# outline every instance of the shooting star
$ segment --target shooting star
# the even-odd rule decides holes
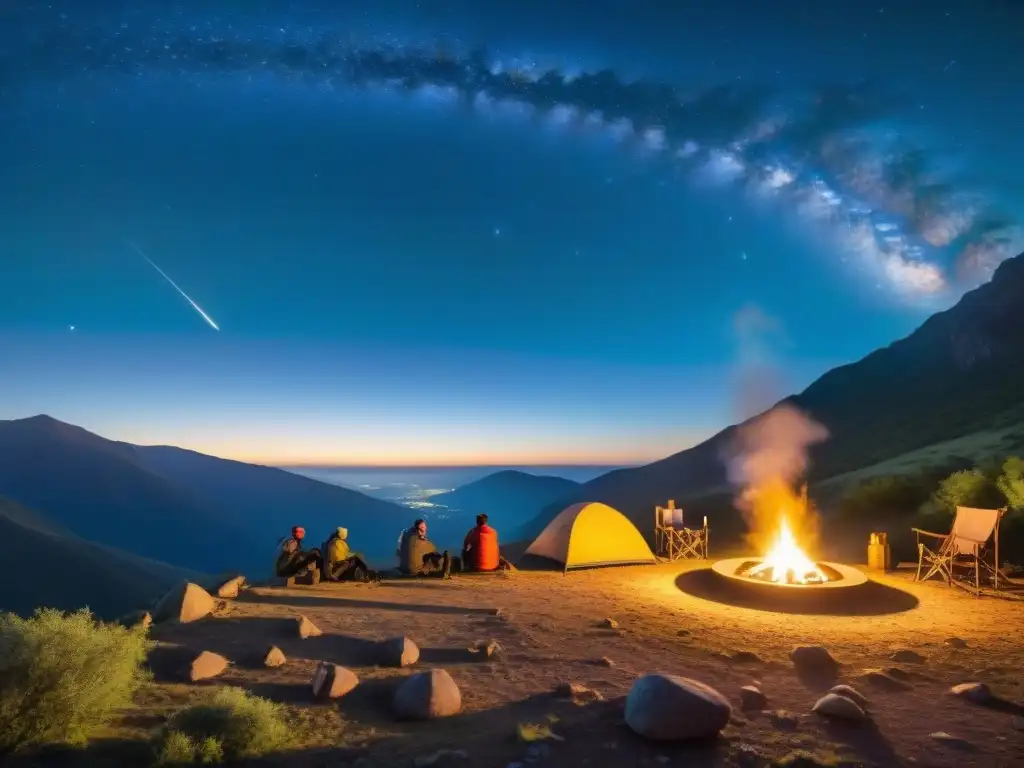
[[[127,241],[129,246],[132,248],[150,264],[171,286],[181,294],[212,329],[220,331],[219,327],[211,317],[191,298],[153,261],[133,242]]]

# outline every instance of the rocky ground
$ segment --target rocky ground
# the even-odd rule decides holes
[[[144,735],[203,685],[236,685],[289,705],[311,738],[279,762],[297,766],[559,766],[703,766],[830,765],[1003,766],[1024,764],[1024,601],[970,596],[940,583],[916,584],[902,573],[876,579],[890,589],[854,610],[837,605],[836,615],[791,615],[725,605],[684,592],[686,564],[606,569],[569,574],[517,572],[510,575],[290,588],[251,588],[221,603],[214,615],[190,623],[153,625],[155,680],[111,735],[126,738]],[[681,744],[643,740],[624,721],[624,699],[638,677],[649,672],[685,676],[715,688],[733,708],[718,738]],[[461,691],[461,714],[427,721],[401,721],[392,711],[395,689],[410,676],[426,669],[445,669]],[[359,685],[335,699],[315,701],[310,686],[319,662],[341,665],[358,677]],[[188,683],[177,676],[201,650],[219,654],[233,663],[210,679]],[[380,641],[403,636],[413,641],[421,653],[415,663],[401,668]],[[797,646],[822,646],[839,664],[833,669],[792,657]],[[695,729],[718,716],[705,698],[685,720]],[[955,696],[953,685],[984,682],[992,697],[979,704],[976,688]],[[836,683],[854,687],[841,701],[815,705]],[[688,705],[663,689],[655,692],[654,709]],[[263,664],[269,646],[279,647],[287,661],[273,668]],[[300,615],[314,625],[313,635],[303,638],[298,629]],[[860,709],[846,706],[860,693],[868,702]],[[351,686],[339,676],[338,691]]]

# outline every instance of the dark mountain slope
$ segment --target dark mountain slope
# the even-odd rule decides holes
[[[109,619],[131,610],[144,608],[173,585],[183,579],[200,580],[202,575],[135,556],[76,537],[36,512],[0,496],[0,560],[7,575],[0,583],[0,612],[8,611],[28,616],[36,607],[54,607],[65,611],[87,606],[100,617]]]
[[[275,543],[294,524],[303,524],[315,543],[335,525],[348,525],[355,535],[376,538],[385,534],[388,548],[407,517],[406,509],[355,492],[268,467],[242,464],[175,448],[146,448],[109,440],[45,416],[0,422],[0,494],[40,511],[47,519],[79,536],[143,556],[206,572],[242,569],[256,578],[266,574],[271,565]]]
[[[448,492],[430,497],[430,502],[443,505],[469,515],[487,513],[492,524],[511,533],[513,529],[528,521],[541,509],[573,494],[580,486],[578,482],[555,476],[534,475],[514,469],[497,472]]]
[[[812,450],[811,482],[874,464],[938,442],[957,438],[971,432],[999,427],[1024,404],[1024,258],[1023,254],[1002,263],[990,282],[964,295],[954,307],[931,317],[912,334],[854,363],[828,371],[800,394],[786,399],[828,427],[831,438]],[[736,428],[731,426],[699,445],[643,467],[613,471],[581,486],[572,501],[604,501],[626,512],[646,535],[652,530],[654,505],[671,498],[682,501],[727,491],[726,471],[721,458]],[[527,527],[533,536],[561,508],[561,504],[547,508]]]

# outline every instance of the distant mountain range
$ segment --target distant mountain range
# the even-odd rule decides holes
[[[520,527],[535,515],[536,511],[570,496],[580,488],[580,483],[560,477],[548,475],[536,475],[516,470],[505,470],[497,472],[448,492],[430,497],[430,502],[443,505],[469,515],[487,513],[493,526],[498,527],[503,539],[520,535]]]
[[[1023,254],[1001,263],[990,282],[964,295],[953,308],[933,315],[909,336],[874,352],[860,361],[828,371],[800,394],[785,399],[828,427],[830,438],[811,450],[811,483],[879,464],[934,444],[992,430],[1024,439],[1024,258]],[[717,496],[721,527],[735,529],[738,521],[728,505],[729,488],[722,455],[736,434],[733,425],[699,445],[643,467],[612,471],[580,486],[569,501],[603,501],[623,511],[649,536],[653,528],[653,507],[671,498],[682,501]],[[566,504],[561,500],[540,512],[526,527],[525,534],[532,537]],[[941,461],[956,458],[937,453],[930,460]]]
[[[292,524],[304,525],[310,543],[319,544],[335,526],[345,525],[357,547],[367,552],[375,545],[389,552],[400,528],[408,524],[409,511],[404,507],[278,469],[227,460],[173,447],[147,447],[112,441],[45,415],[0,423],[0,494],[43,515],[47,520],[80,537],[180,567],[215,573],[237,569],[256,579],[270,574],[277,540],[288,534]]]
[[[39,513],[0,496],[0,559],[6,575],[0,582],[0,612],[11,611],[25,616],[41,605],[70,611],[87,605],[97,616],[110,619],[132,610],[145,607],[180,580],[204,581],[208,577],[82,539]]]

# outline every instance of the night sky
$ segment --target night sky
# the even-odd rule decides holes
[[[778,372],[763,383],[766,402],[896,339],[988,277],[999,261],[1024,249],[1017,223],[1024,203],[1024,59],[1019,42],[1024,3],[990,0],[645,2],[641,0],[370,2],[64,2],[4,3],[0,21],[0,419],[47,413],[116,439],[179,445],[222,456],[275,463],[633,463],[680,451],[745,414],[736,394],[745,367],[769,360]]]

